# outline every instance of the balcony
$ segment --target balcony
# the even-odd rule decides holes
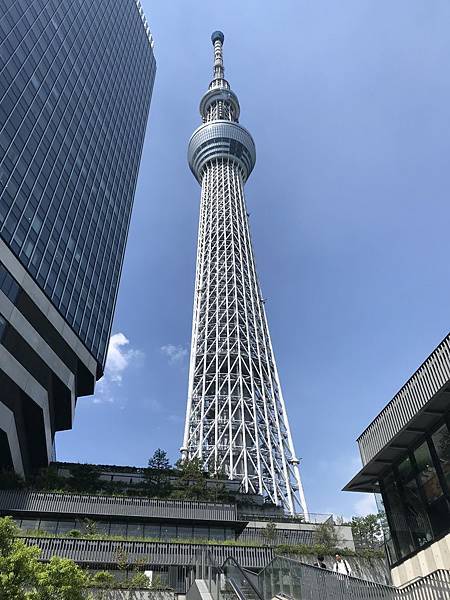
[[[204,521],[225,523],[238,521],[236,505],[230,504],[184,500],[155,499],[139,497],[119,496],[102,496],[82,494],[75,494],[21,490],[0,490],[0,512],[4,514],[20,514],[24,517],[24,513],[70,515],[84,516],[93,518],[100,517],[114,517]]]
[[[273,550],[267,547],[255,547],[231,545],[162,543],[158,542],[140,542],[86,539],[25,537],[24,541],[29,545],[38,546],[41,550],[41,559],[46,561],[55,555],[71,559],[84,566],[93,568],[97,567],[106,568],[112,566],[125,559],[129,565],[138,564],[142,567],[162,566],[171,565],[184,566],[192,564],[193,557],[203,549],[208,550],[214,558],[217,564],[223,564],[228,557],[232,557],[245,568],[254,569],[262,569],[273,559]]]

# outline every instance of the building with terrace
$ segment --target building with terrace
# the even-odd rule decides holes
[[[287,517],[281,508],[265,502],[261,496],[252,497],[240,493],[241,482],[209,478],[205,473],[204,499],[179,499],[172,497],[149,497],[145,485],[145,469],[133,467],[117,467],[55,463],[31,483],[0,481],[0,516],[12,516],[28,544],[41,547],[41,559],[45,561],[56,555],[72,559],[90,571],[106,570],[119,579],[131,579],[137,570],[145,571],[151,577],[157,576],[163,584],[181,593],[186,587],[185,574],[195,555],[207,551],[218,565],[230,558],[238,562],[241,567],[256,573],[272,561],[275,549],[313,546],[317,541],[315,533],[325,520],[334,528],[331,515],[310,515],[309,523],[299,518]],[[354,550],[350,526],[336,526],[342,546]],[[181,485],[190,485],[185,479],[180,485],[180,472],[172,468],[167,474],[170,479],[173,497],[179,494]]]
[[[375,492],[385,527],[386,549],[394,584],[401,585],[439,569],[450,569],[450,335],[448,335],[431,354],[361,435],[358,439],[363,468],[346,486],[345,491]]]

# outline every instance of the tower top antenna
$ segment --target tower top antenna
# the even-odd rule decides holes
[[[223,80],[224,76],[224,72],[223,53],[222,47],[224,40],[224,36],[223,32],[219,31],[214,31],[211,37],[212,42],[214,47],[214,81],[219,80]]]
[[[216,41],[220,41],[222,45],[224,42],[224,35],[222,31],[214,31],[211,36],[211,38],[213,45],[214,45]]]

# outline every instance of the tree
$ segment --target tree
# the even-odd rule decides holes
[[[12,470],[0,470],[0,489],[16,489],[24,487],[24,483],[23,479]]]
[[[71,560],[64,558],[53,556],[48,564],[39,572],[37,580],[37,598],[40,600],[85,600],[87,597],[86,587],[88,583],[88,578],[82,569]]]
[[[89,587],[95,588],[95,600],[107,600],[109,593],[108,591],[116,585],[116,581],[113,575],[106,571],[97,571],[95,574],[91,575],[89,582]]]
[[[0,600],[86,600],[88,596],[86,588],[88,580],[84,572],[71,560],[57,557],[53,557],[46,566],[38,561],[40,550],[34,546],[28,546],[17,536],[19,532],[11,517],[0,518]]]
[[[91,535],[93,536],[97,534],[97,523],[93,520],[89,518],[85,518],[84,520],[83,518],[83,526],[86,531],[87,535]]]
[[[322,546],[328,551],[334,550],[339,544],[339,536],[337,531],[333,523],[327,521],[316,526],[314,533],[314,540],[315,544]]]
[[[37,582],[39,571],[41,567],[38,561],[40,550],[36,547],[27,547],[22,540],[16,538],[18,530],[11,517],[0,518],[0,600],[27,600],[32,597],[30,592],[24,590],[32,590]]]
[[[44,490],[53,490],[64,489],[67,485],[67,478],[61,477],[58,473],[58,467],[54,465],[50,465],[47,467],[42,468],[35,472],[31,478],[32,487]]]
[[[262,535],[264,539],[268,542],[269,545],[273,545],[276,539],[277,535],[277,530],[275,522],[269,521],[266,525],[265,529],[262,531]]]
[[[148,462],[148,466],[144,471],[144,477],[146,489],[150,495],[162,497],[168,496],[171,490],[170,478],[171,466],[166,452],[159,448],[154,453],[152,457]]]
[[[167,586],[164,585],[162,581],[161,576],[157,574],[153,574],[151,582],[150,589],[154,590],[167,589]]]
[[[381,523],[378,515],[370,514],[363,517],[353,517],[351,523],[352,531],[356,544],[362,547],[371,548],[373,549],[379,545],[383,537]]]
[[[190,460],[186,459],[177,461],[176,466],[179,470],[181,474],[179,480],[179,491],[178,496],[182,498],[189,499],[204,500],[208,499],[208,493],[206,475],[203,469],[202,462],[198,457]]]
[[[119,547],[119,548],[116,553],[116,559],[117,569],[120,571],[124,572],[128,571],[130,565],[127,552],[122,548],[124,547]]]
[[[89,464],[75,464],[70,467],[71,478],[68,479],[68,484],[73,490],[83,492],[97,492],[101,487],[100,476],[96,467]]]
[[[132,577],[129,581],[129,587],[132,589],[149,589],[150,585],[150,581],[148,576],[142,571],[135,571]]]

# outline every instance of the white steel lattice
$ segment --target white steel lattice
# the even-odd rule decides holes
[[[195,291],[188,399],[184,440],[182,452],[185,457],[199,458],[209,472],[225,472],[229,478],[242,480],[245,492],[262,494],[291,513],[307,513],[307,509],[271,343],[263,301],[255,267],[244,196],[244,184],[255,163],[254,145],[249,133],[237,123],[239,105],[223,75],[222,47],[223,35],[218,31],[213,36],[215,55],[215,77],[202,101],[201,108],[204,124],[192,136],[189,149],[190,166],[202,186]]]

